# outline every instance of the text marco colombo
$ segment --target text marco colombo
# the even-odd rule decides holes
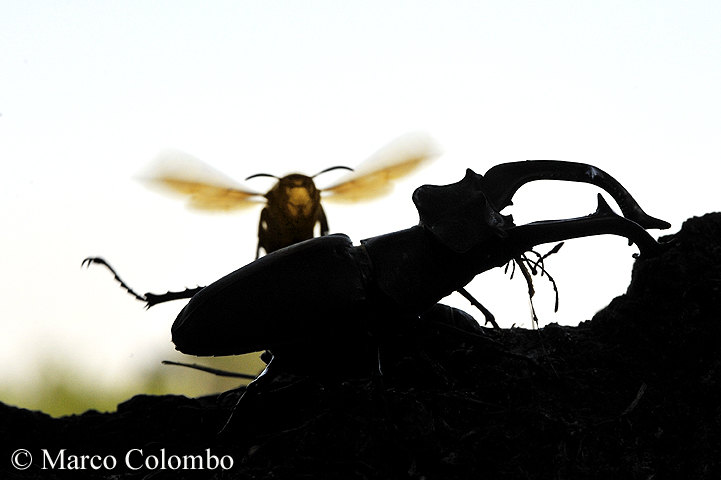
[[[211,453],[210,449],[206,449],[204,453],[179,455],[169,454],[163,448],[153,454],[144,454],[143,449],[130,449],[124,456],[122,460],[125,467],[131,470],[139,470],[145,468],[149,470],[213,470],[218,469],[227,470],[232,468],[234,461],[230,455],[217,456]],[[118,467],[118,459],[113,455],[83,455],[67,454],[64,448],[54,454],[46,449],[42,449],[41,469],[62,470],[112,470]]]

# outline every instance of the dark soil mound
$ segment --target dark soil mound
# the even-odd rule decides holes
[[[383,377],[325,380],[280,375],[239,404],[228,427],[218,436],[243,390],[193,400],[178,396],[137,396],[120,405],[116,413],[88,413],[54,420],[46,415],[0,404],[1,459],[0,474],[3,478],[294,478],[426,478],[433,479],[510,478],[530,479],[609,478],[721,479],[721,255],[721,213],[688,220],[673,239],[674,247],[656,259],[636,261],[629,290],[591,320],[573,328],[551,324],[540,330],[494,330],[477,327],[460,311],[437,307],[381,357]],[[11,467],[11,456],[19,448],[27,449],[34,461],[23,472]],[[20,464],[29,457],[22,452],[14,456]],[[93,469],[104,459],[110,468]]]

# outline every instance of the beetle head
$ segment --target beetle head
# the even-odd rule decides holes
[[[419,212],[420,224],[425,227],[444,245],[456,252],[463,253],[491,236],[495,236],[503,238],[507,235],[505,230],[513,226],[512,218],[501,214],[493,208],[482,189],[483,177],[468,169],[464,179],[456,183],[443,186],[424,185],[415,190],[412,198]]]
[[[320,203],[320,192],[316,187],[312,178],[301,174],[293,174],[280,178],[278,181],[265,196],[270,207],[283,209],[288,216],[293,219],[308,218],[314,217]]]

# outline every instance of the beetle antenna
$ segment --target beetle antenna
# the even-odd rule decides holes
[[[515,262],[518,264],[519,269],[527,283],[529,299],[531,299],[535,294],[535,288],[534,290],[531,274],[526,267],[523,262],[531,263],[523,254],[522,256],[514,258]]]
[[[548,274],[544,267],[545,265],[544,261],[549,256],[558,252],[565,242],[561,242],[556,245],[548,252],[546,254],[542,255],[533,250],[529,251],[539,258],[534,262],[532,262],[525,257],[524,254],[524,259],[528,262],[535,274],[535,269],[540,267],[541,271],[541,277],[544,273]],[[533,263],[531,267],[530,263]]]
[[[548,279],[552,284],[555,294],[555,299],[554,312],[557,312],[559,307],[559,294],[558,290],[557,285],[554,278],[550,275],[543,265],[542,260],[552,253],[556,253],[552,251],[542,257],[539,261],[540,265],[537,264],[541,271],[541,276],[546,275]],[[553,249],[556,250],[558,249]]]
[[[559,292],[555,280],[545,268],[544,260],[551,255],[557,253],[565,242],[561,242],[554,246],[550,251],[543,255],[533,250],[529,251],[537,257],[535,261],[530,259],[524,254],[509,262],[514,268],[517,262],[525,278],[529,288],[529,300],[531,303],[532,314],[534,322],[538,325],[538,320],[533,305],[532,298],[534,295],[534,288],[532,283],[531,274],[535,276],[540,269],[540,276],[546,275],[548,279],[552,284],[555,296],[554,312],[557,312],[559,307]],[[507,272],[508,265],[505,266]],[[513,278],[513,272],[510,277]],[[528,265],[528,268],[524,264]],[[529,275],[528,269],[530,269]]]
[[[311,177],[312,178],[314,178],[319,175],[330,171],[339,169],[343,169],[351,171],[355,171],[351,168],[346,166],[335,166],[324,169]]]
[[[263,173],[260,173],[256,174],[249,176],[245,179],[246,181],[253,178],[260,177],[269,177],[277,179],[279,179],[280,178],[276,176],[271,174]]]
[[[504,274],[506,274],[508,273],[509,265],[511,268],[510,280],[512,280],[515,272],[515,266],[516,264],[514,260],[512,260],[508,262],[507,263],[504,270]]]

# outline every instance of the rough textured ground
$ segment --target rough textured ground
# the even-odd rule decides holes
[[[131,398],[112,413],[93,413],[54,419],[41,413],[0,405],[1,478],[294,478],[422,478],[441,479],[474,478],[567,479],[600,478],[721,479],[721,213],[688,220],[674,239],[675,246],[659,258],[635,263],[630,289],[593,318],[577,327],[547,326],[539,331],[475,329],[459,312],[439,308],[384,356],[382,377],[318,381],[281,375],[261,392],[243,399],[227,431],[218,436],[241,392],[195,399],[173,396]],[[199,454],[205,463],[207,451],[219,459],[234,460],[232,469],[177,470],[160,468],[131,470],[125,466],[125,455],[132,450],[131,464],[154,458]],[[111,470],[69,470],[71,455],[114,456],[118,465]],[[22,473],[10,466],[11,453],[20,446],[29,450],[35,462]],[[42,448],[55,457],[65,448],[65,469],[42,470]]]

